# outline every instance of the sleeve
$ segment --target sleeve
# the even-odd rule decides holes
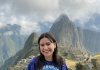
[[[66,65],[65,61],[64,59],[64,63],[61,68],[63,68],[60,70],[68,70],[67,66]]]
[[[27,70],[36,70],[36,62],[35,58],[33,58],[28,65],[26,69]]]

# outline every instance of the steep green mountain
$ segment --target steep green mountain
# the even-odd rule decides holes
[[[66,14],[63,14],[59,16],[54,23],[49,32],[53,34],[55,37],[58,43],[62,45],[62,46],[75,47],[85,52],[87,51],[89,53],[93,55],[98,54],[96,53],[100,52],[100,32],[97,32],[86,29],[83,29],[79,27],[76,27],[72,21],[70,21]]]
[[[54,35],[58,43],[63,46],[73,47],[83,50],[85,52],[86,52],[82,42],[79,37],[78,31],[77,28],[72,21],[70,21],[68,17],[66,16],[68,15],[63,14],[59,16],[54,23],[49,32]]]
[[[22,52],[20,56],[14,61],[13,65],[15,65],[17,62],[18,61],[22,59],[24,59],[31,55],[37,56],[39,53],[39,52],[38,48],[39,50],[37,40],[38,40],[38,36],[35,32],[31,34],[28,38],[25,44],[23,50],[22,48]]]
[[[0,28],[0,67],[4,62],[4,61],[8,59],[10,57],[16,54],[16,52],[23,48],[24,44],[26,40],[26,37],[20,34],[20,31],[19,31],[21,27],[18,25],[12,25],[8,24],[6,27]]]

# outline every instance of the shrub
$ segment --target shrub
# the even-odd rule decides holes
[[[77,63],[75,67],[76,69],[77,70],[82,70],[83,66],[80,62],[78,63]]]

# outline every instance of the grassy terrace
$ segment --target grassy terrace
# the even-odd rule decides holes
[[[73,69],[71,70],[76,70],[75,67],[75,66],[77,62],[73,60],[70,60],[66,59],[66,63],[67,67]]]

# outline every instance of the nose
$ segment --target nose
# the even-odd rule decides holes
[[[49,49],[48,48],[45,44],[44,49],[45,50]]]

